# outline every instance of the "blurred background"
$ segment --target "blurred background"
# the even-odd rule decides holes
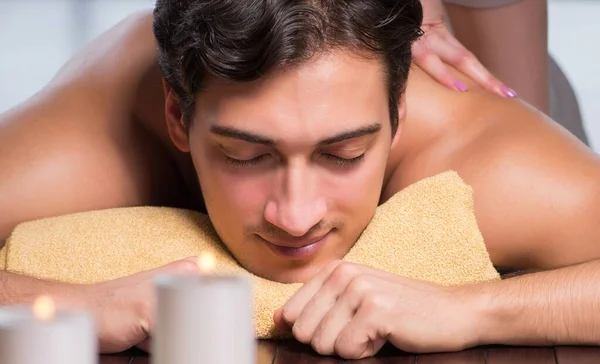
[[[86,42],[95,37],[134,11],[153,8],[154,0],[0,0],[0,113],[27,99],[49,81],[57,70]],[[600,50],[598,38],[600,38],[600,0],[549,0],[549,50],[570,80],[578,98],[585,127],[591,146],[596,152],[600,152]]]

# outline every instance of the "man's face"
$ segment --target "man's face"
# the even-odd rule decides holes
[[[329,261],[342,258],[349,250],[373,216],[379,201],[386,164],[391,145],[391,131],[385,78],[379,61],[359,58],[348,53],[330,52],[298,67],[283,70],[251,83],[233,83],[212,79],[196,101],[196,110],[189,133],[189,139],[179,145],[181,149],[190,150],[202,189],[208,213],[217,232],[235,257],[247,270],[265,278],[282,282],[305,282]],[[180,128],[181,123],[171,122],[170,128]]]

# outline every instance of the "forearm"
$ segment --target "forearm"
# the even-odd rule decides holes
[[[6,272],[0,270],[0,306],[11,305],[29,305],[38,297],[43,294],[52,296],[58,306],[77,306],[81,304],[81,296],[77,286],[64,283],[46,281]]]
[[[469,286],[473,297],[477,297],[481,315],[477,320],[479,327],[478,332],[480,339],[478,345],[492,344],[523,345],[590,344],[600,345],[600,286],[596,283],[600,277],[600,260],[587,263],[551,271],[539,272],[511,278],[498,282]]]
[[[447,5],[447,11],[453,31],[457,39],[468,49],[499,79],[517,92],[522,99],[544,112],[548,115],[549,109],[547,11],[547,2],[540,0],[523,0],[515,4],[503,7],[486,9],[472,8],[454,5]]]

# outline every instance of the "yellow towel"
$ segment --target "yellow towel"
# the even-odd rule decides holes
[[[8,271],[44,279],[76,283],[90,283],[112,279],[161,266],[172,261],[206,252],[212,252],[217,258],[217,273],[247,274],[252,278],[256,334],[258,338],[277,338],[282,336],[273,328],[272,313],[299,288],[300,284],[285,284],[269,281],[250,274],[237,264],[221,243],[206,216],[189,210],[158,207],[132,207],[86,212],[28,222],[17,226],[0,252],[0,267]],[[455,285],[499,279],[499,274],[493,267],[476,222],[471,189],[455,172],[450,171],[420,181],[399,192],[378,208],[372,220],[344,260],[366,265],[405,276],[445,285]]]

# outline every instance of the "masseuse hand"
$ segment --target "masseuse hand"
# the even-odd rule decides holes
[[[174,274],[199,272],[196,258],[189,258],[176,261],[162,267],[126,277],[100,283],[84,286],[87,307],[95,316],[99,332],[99,348],[102,353],[109,353],[120,352],[137,345],[147,350],[148,337],[153,325],[154,306],[155,301],[154,278],[158,275],[164,273]]]
[[[424,35],[413,44],[413,60],[418,66],[439,82],[449,88],[461,91],[467,91],[467,86],[455,76],[445,64],[446,63],[456,68],[477,83],[484,89],[505,97],[515,97],[516,93],[496,78],[479,62],[477,58],[458,41],[450,32],[444,23],[445,15],[444,6],[441,0],[421,0],[424,14],[422,28]]]
[[[476,344],[474,312],[468,301],[458,288],[448,288],[406,278],[364,266],[345,262],[336,261],[324,268],[294,294],[284,306],[275,312],[274,321],[279,328],[289,325],[295,338],[302,343],[310,344],[320,355],[337,355],[347,359],[357,359],[375,355],[387,341],[402,350],[411,352],[456,351]]]

